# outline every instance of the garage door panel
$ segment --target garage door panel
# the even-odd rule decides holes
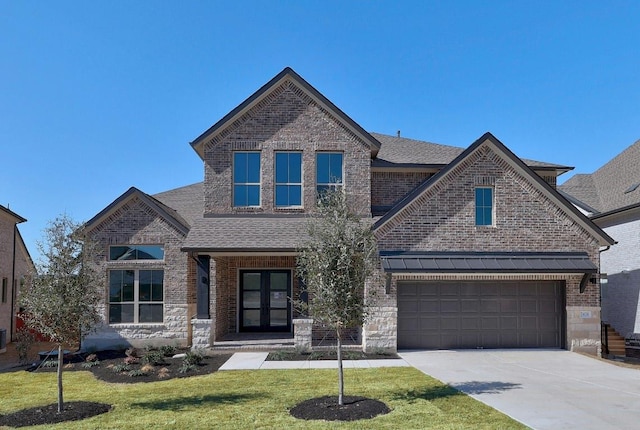
[[[564,286],[562,282],[550,281],[542,282],[530,281],[508,282],[496,281],[454,282],[450,281],[432,282],[414,282],[398,283],[398,348],[454,349],[460,348],[559,347],[561,343]]]

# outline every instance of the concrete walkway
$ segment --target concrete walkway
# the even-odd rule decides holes
[[[232,370],[278,369],[333,369],[337,368],[337,360],[317,360],[295,361],[265,361],[268,355],[266,352],[243,352],[241,353],[234,353],[230,359],[220,367],[219,371]],[[363,368],[386,367],[411,367],[404,359],[378,359],[376,360],[343,360],[343,368]]]
[[[422,351],[400,352],[400,356],[419,370],[456,388],[534,429],[640,429],[640,369],[628,368],[563,350],[469,350],[464,351]]]

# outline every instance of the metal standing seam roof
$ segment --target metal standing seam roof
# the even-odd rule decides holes
[[[432,252],[418,253],[386,253],[381,253],[382,266],[385,272],[398,273],[483,273],[503,272],[520,273],[594,273],[599,269],[590,259],[586,253],[456,253],[436,253]]]

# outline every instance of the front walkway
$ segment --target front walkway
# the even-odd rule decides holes
[[[446,383],[525,424],[535,429],[629,429],[640,428],[640,370],[620,366],[604,361],[563,350],[545,350],[531,349],[527,350],[404,351],[398,354],[412,365],[425,373]]]
[[[236,353],[218,370],[224,371],[229,370],[279,369],[332,369],[337,368],[337,360],[317,360],[295,361],[265,361],[269,352],[242,352]],[[343,368],[363,368],[386,367],[411,367],[404,359],[376,359],[374,360],[343,360]]]

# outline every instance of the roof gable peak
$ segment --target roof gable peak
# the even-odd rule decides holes
[[[239,105],[194,140],[191,145],[201,158],[204,159],[204,147],[240,119],[253,108],[268,98],[288,81],[293,85],[298,88],[339,121],[349,130],[370,146],[372,154],[376,154],[380,147],[380,143],[372,136],[299,75],[290,67],[285,67],[284,69]]]

